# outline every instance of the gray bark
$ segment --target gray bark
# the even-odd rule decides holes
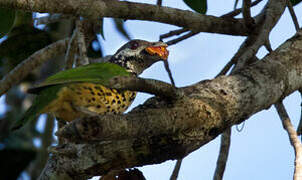
[[[193,85],[177,89],[185,94],[172,101],[165,101],[159,98],[152,99],[126,115],[115,115],[95,117],[89,117],[72,122],[58,133],[62,137],[66,137],[69,141],[80,143],[85,142],[85,144],[68,144],[62,147],[52,149],[53,154],[41,178],[50,177],[54,175],[61,176],[68,174],[72,178],[84,178],[104,174],[110,170],[159,163],[168,160],[181,158],[215,138],[226,129],[245,120],[252,115],[269,107],[293,92],[301,88],[302,84],[302,39],[301,35],[297,34],[263,59],[240,71],[230,76],[221,76],[212,80],[202,81]],[[87,141],[94,142],[87,145]]]

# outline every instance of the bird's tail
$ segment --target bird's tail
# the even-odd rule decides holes
[[[51,102],[55,99],[57,98],[57,94],[61,88],[62,86],[60,85],[56,85],[58,86],[54,86],[48,87],[40,91],[38,95],[34,100],[32,105],[25,113],[21,119],[15,122],[11,129],[13,131],[18,129],[25,125],[26,123],[35,119],[43,110]]]
[[[33,104],[25,113],[22,117],[22,118],[16,121],[11,128],[12,131],[18,130],[19,129],[26,124],[26,123],[31,121],[35,119],[38,115],[39,109],[37,105],[38,104]]]

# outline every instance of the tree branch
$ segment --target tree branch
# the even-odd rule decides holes
[[[183,159],[178,159],[176,162],[174,169],[170,178],[170,180],[177,180],[177,179],[179,172],[182,162]]]
[[[228,13],[221,16],[222,17],[234,17],[238,15],[242,12],[242,8],[238,8],[240,9],[236,9]],[[251,3],[251,7],[255,6],[263,0],[257,0]]]
[[[162,6],[162,0],[157,0],[157,4],[158,6]]]
[[[183,92],[170,84],[157,80],[150,79],[146,79],[132,76],[122,76],[120,77],[115,77],[110,80],[109,81],[108,85],[109,87],[121,90],[127,90],[144,92],[148,93],[153,94],[167,100],[173,100],[181,98],[183,96]]]
[[[65,69],[69,69],[73,67],[74,62],[76,58],[75,57],[77,53],[78,46],[77,45],[77,35],[78,30],[76,27],[73,31],[73,32],[68,43],[67,52],[66,50],[65,59]]]
[[[74,19],[75,17],[70,15],[60,14],[50,14],[49,16],[45,16],[37,18],[34,18],[34,19],[36,23],[36,25],[39,25],[44,24],[44,25],[57,22],[64,19]]]
[[[223,178],[224,173],[228,157],[231,141],[231,128],[228,128],[226,131],[225,130],[221,136],[221,142],[219,154],[216,165],[216,167],[214,175],[213,180],[222,180]]]
[[[294,180],[298,180],[302,178],[302,146],[301,142],[298,137],[297,133],[294,127],[293,126],[284,106],[281,102],[279,102],[275,104],[275,108],[276,108],[282,122],[283,127],[284,129],[288,134],[290,142],[294,149],[295,153],[295,161]]]
[[[251,10],[250,12],[251,4],[251,0],[243,0],[242,10],[242,14],[244,19],[244,21],[247,27],[252,28],[253,28],[253,27],[255,23],[254,24],[254,20],[251,16]]]
[[[169,159],[180,159],[216,137],[222,132],[233,125],[238,124],[257,112],[268,108],[281,99],[302,87],[302,53],[302,37],[298,34],[263,59],[244,69],[230,76],[221,76],[213,80],[203,81],[188,87],[181,88],[186,95],[170,104],[157,98],[153,98],[126,115],[109,115],[79,119],[72,122],[59,131],[60,135],[70,141],[81,142],[96,142],[92,144],[80,144],[76,145],[69,143],[54,151],[48,164],[41,177],[51,177],[67,175],[72,177],[86,178],[97,174],[101,175],[112,169],[126,168],[162,162]]]
[[[76,66],[79,66],[89,64],[89,61],[87,55],[87,49],[85,40],[85,36],[84,31],[85,33],[84,25],[84,21],[78,20],[76,22],[77,35],[78,54],[79,55],[78,59],[77,57]]]
[[[287,0],[287,6],[289,10],[291,16],[294,24],[295,26],[296,31],[298,32],[299,30],[299,24],[294,10],[292,4],[290,0]]]
[[[285,2],[274,2],[274,0],[270,0],[266,5],[262,11],[256,18],[256,24],[253,33],[249,36],[247,38],[242,44],[239,49],[236,53],[232,58],[224,67],[219,73],[218,75],[222,75],[228,72],[231,67],[236,63],[236,67],[232,70],[235,72],[239,70],[246,65],[246,64],[250,59],[254,57],[260,47],[269,43],[268,40],[269,33],[278,21],[285,9]],[[270,50],[271,50],[270,46],[266,46]]]
[[[42,64],[48,60],[57,56],[61,54],[65,53],[67,47],[68,41],[68,39],[63,39],[65,40],[60,40],[52,44],[51,44],[44,48],[36,52],[29,57],[18,65],[4,77],[3,78],[0,82],[0,96],[10,89],[12,86],[17,84],[23,79],[34,69]]]
[[[251,35],[249,35],[240,48],[231,60],[231,63],[235,61],[236,65],[234,68],[234,72],[238,71],[239,70],[247,64],[249,60],[255,56],[259,49],[262,45],[269,45],[269,39],[268,41],[269,34],[274,26],[276,25],[279,19],[283,13],[285,9],[286,5],[286,0],[269,0],[268,2],[262,11],[256,18],[256,26],[254,30]],[[270,46],[266,46],[270,50],[271,50]]]
[[[219,76],[227,73],[234,64],[236,64],[231,73],[232,74],[237,71],[254,61],[254,57],[261,45],[266,45],[267,49],[271,52],[272,50],[269,44],[268,37],[270,31],[274,26],[283,12],[285,7],[283,9],[279,7],[274,7],[274,4],[270,4],[273,2],[269,1],[266,6],[262,12],[258,17],[258,29],[260,26],[260,32],[257,31],[250,35],[242,45],[238,51],[235,55],[227,64],[221,71],[218,75]],[[217,180],[222,179],[224,172],[228,156],[230,144],[231,129],[227,129],[222,135],[221,140],[220,152],[218,157],[216,169],[214,175],[214,179]],[[250,11],[251,4],[250,0],[243,0],[243,16],[247,27],[253,28],[255,24],[254,25],[254,20],[251,16]],[[272,19],[265,21],[263,20],[270,14],[270,10],[274,10],[280,10],[273,13],[279,14],[275,21],[272,21]],[[270,26],[268,32],[263,31],[263,27],[268,25]],[[265,22],[267,24],[261,24]]]
[[[178,9],[147,4],[122,1],[95,0],[75,1],[70,1],[52,0],[54,1],[42,0],[23,1],[15,0],[0,0],[0,6],[10,8],[39,12],[41,12],[71,14],[84,17],[93,20],[98,20],[103,17],[109,17],[127,19],[132,19],[154,21],[170,24],[186,28],[196,32],[207,32],[224,34],[235,35],[248,35],[248,29],[242,21],[231,18],[221,18]]]
[[[172,45],[177,43],[181,41],[189,38],[199,33],[200,32],[196,32],[190,31],[190,32],[182,36],[175,39],[171,40],[165,43],[168,45]]]
[[[302,101],[300,104],[300,118],[298,126],[296,132],[297,130],[297,133],[299,136],[302,135]],[[300,88],[299,93],[302,100],[302,92]]]
[[[253,114],[263,109],[268,107],[287,95],[300,88],[302,81],[299,68],[301,64],[299,60],[302,48],[302,41],[300,36],[295,36],[292,40],[287,42],[263,60],[256,63],[250,67],[230,76],[221,76],[211,81],[203,81],[190,87],[186,87],[179,89],[185,94],[171,104],[164,101],[156,101],[150,104],[148,102],[139,109],[124,115],[113,115],[94,117],[89,117],[74,121],[58,132],[59,135],[73,141],[82,139],[89,140],[122,139],[129,137],[136,137],[157,135],[163,132],[170,134],[198,127],[210,130],[209,127],[215,127],[215,134],[232,125],[240,123]],[[290,72],[297,72],[294,77],[289,77]],[[87,127],[91,126],[93,131],[88,132]],[[285,56],[285,51],[290,51],[289,56]],[[210,124],[205,123],[208,120]]]
[[[168,37],[179,35],[190,30],[183,28],[180,29],[174,30],[169,32],[165,34],[160,35],[160,40],[162,40],[166,38],[170,38]]]

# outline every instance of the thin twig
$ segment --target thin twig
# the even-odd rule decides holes
[[[185,32],[189,31],[189,30],[185,28],[181,28],[181,29],[174,30],[169,32],[165,34],[160,35],[160,40],[171,37],[172,36],[179,35]]]
[[[182,36],[175,39],[171,40],[167,42],[165,43],[170,46],[171,45],[175,44],[181,41],[189,38],[199,33],[200,32],[194,32],[192,31]]]
[[[216,77],[223,75],[225,75],[237,61],[239,59],[235,58],[232,58],[223,68],[218,74]]]
[[[282,102],[279,102],[275,104],[275,108],[276,108],[282,122],[283,127],[288,134],[290,142],[294,149],[295,153],[295,161],[294,180],[300,180],[302,177],[302,145],[295,130],[293,125],[292,124],[288,114]]]
[[[170,180],[177,180],[177,179],[179,172],[182,162],[183,159],[178,159],[176,163],[172,174],[171,175]]]
[[[302,135],[302,101],[301,102],[300,107],[301,111],[300,109],[300,119],[299,124],[297,128],[297,133],[298,135]],[[299,91],[301,98],[301,101],[302,100],[302,90],[299,90]]]
[[[295,26],[296,31],[298,32],[299,30],[299,24],[294,10],[291,2],[289,1],[291,0],[287,0],[287,6],[289,10],[291,16],[294,24]]]
[[[65,56],[66,68],[64,69],[69,69],[73,67],[74,62],[76,61],[76,66],[79,66],[84,65],[89,63],[87,55],[87,50],[85,41],[85,37],[83,33],[84,29],[83,30],[82,22],[79,20],[77,20],[76,23],[76,27],[74,30],[69,42],[67,51]]]
[[[247,27],[252,28],[254,25],[254,20],[251,16],[251,10],[250,12],[251,4],[251,0],[243,0],[242,3],[243,1],[242,8],[242,13],[244,20],[245,23]]]
[[[77,20],[76,23],[77,35],[77,41],[79,54],[79,58],[77,58],[76,62],[76,66],[80,66],[84,65],[89,64],[89,61],[87,55],[87,49],[85,40],[85,36],[83,32],[85,32],[82,21],[81,20]]]
[[[268,2],[261,13],[256,17],[256,27],[247,38],[241,46],[238,51],[233,58],[234,58],[238,59],[235,68],[234,66],[234,71],[237,72],[246,65],[251,58],[253,58],[258,51],[261,46],[264,45],[268,48],[269,51],[273,51],[272,50],[270,46],[268,38],[269,34],[280,18],[284,11],[286,6],[286,1],[282,1],[270,0]]]
[[[267,51],[271,53],[273,50],[271,46],[270,39],[269,41],[269,36],[267,36],[265,41],[264,42],[264,46],[267,50]]]
[[[36,25],[40,25],[42,24],[46,25],[48,24],[57,22],[64,19],[68,19],[75,18],[75,17],[70,15],[64,14],[59,14],[55,13],[57,14],[51,14],[48,16],[47,16],[36,18],[33,19],[36,21]]]
[[[10,89],[12,86],[17,84],[29,74],[32,70],[36,68],[48,60],[53,58],[61,54],[65,53],[67,47],[68,39],[69,38],[61,40],[51,44],[44,48],[36,52],[29,57],[27,59],[23,61],[7,74],[0,82],[0,96]]]
[[[162,6],[162,0],[157,0],[157,4],[158,6]]]
[[[228,13],[221,16],[222,17],[234,17],[238,15],[242,12],[242,8],[238,8],[240,9],[236,9]],[[251,7],[255,6],[263,0],[257,0],[251,3]]]
[[[170,79],[172,85],[175,87],[175,83],[174,79],[172,75],[172,73],[170,69],[168,61],[166,61],[168,60],[164,61],[164,65]]]
[[[219,155],[217,160],[216,167],[214,175],[213,180],[222,180],[226,165],[228,157],[230,147],[231,139],[231,128],[228,128],[221,136],[221,141]]]
[[[233,9],[236,9],[237,5],[239,1],[240,0],[235,0],[234,6]]]
[[[65,56],[65,69],[68,69],[72,68],[76,57],[78,45],[77,47],[77,34],[78,30],[79,29],[75,28],[71,37],[69,41],[67,50]]]

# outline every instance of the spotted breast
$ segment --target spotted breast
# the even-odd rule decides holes
[[[76,118],[82,117],[88,114],[92,115],[113,114],[120,114],[126,111],[126,110],[131,104],[136,96],[136,92],[128,91],[119,91],[115,89],[107,88],[99,84],[87,83],[74,83],[64,87],[58,92],[58,98],[56,99],[43,109],[43,113],[49,112],[53,112],[56,117],[63,120],[67,121],[71,121]]]

